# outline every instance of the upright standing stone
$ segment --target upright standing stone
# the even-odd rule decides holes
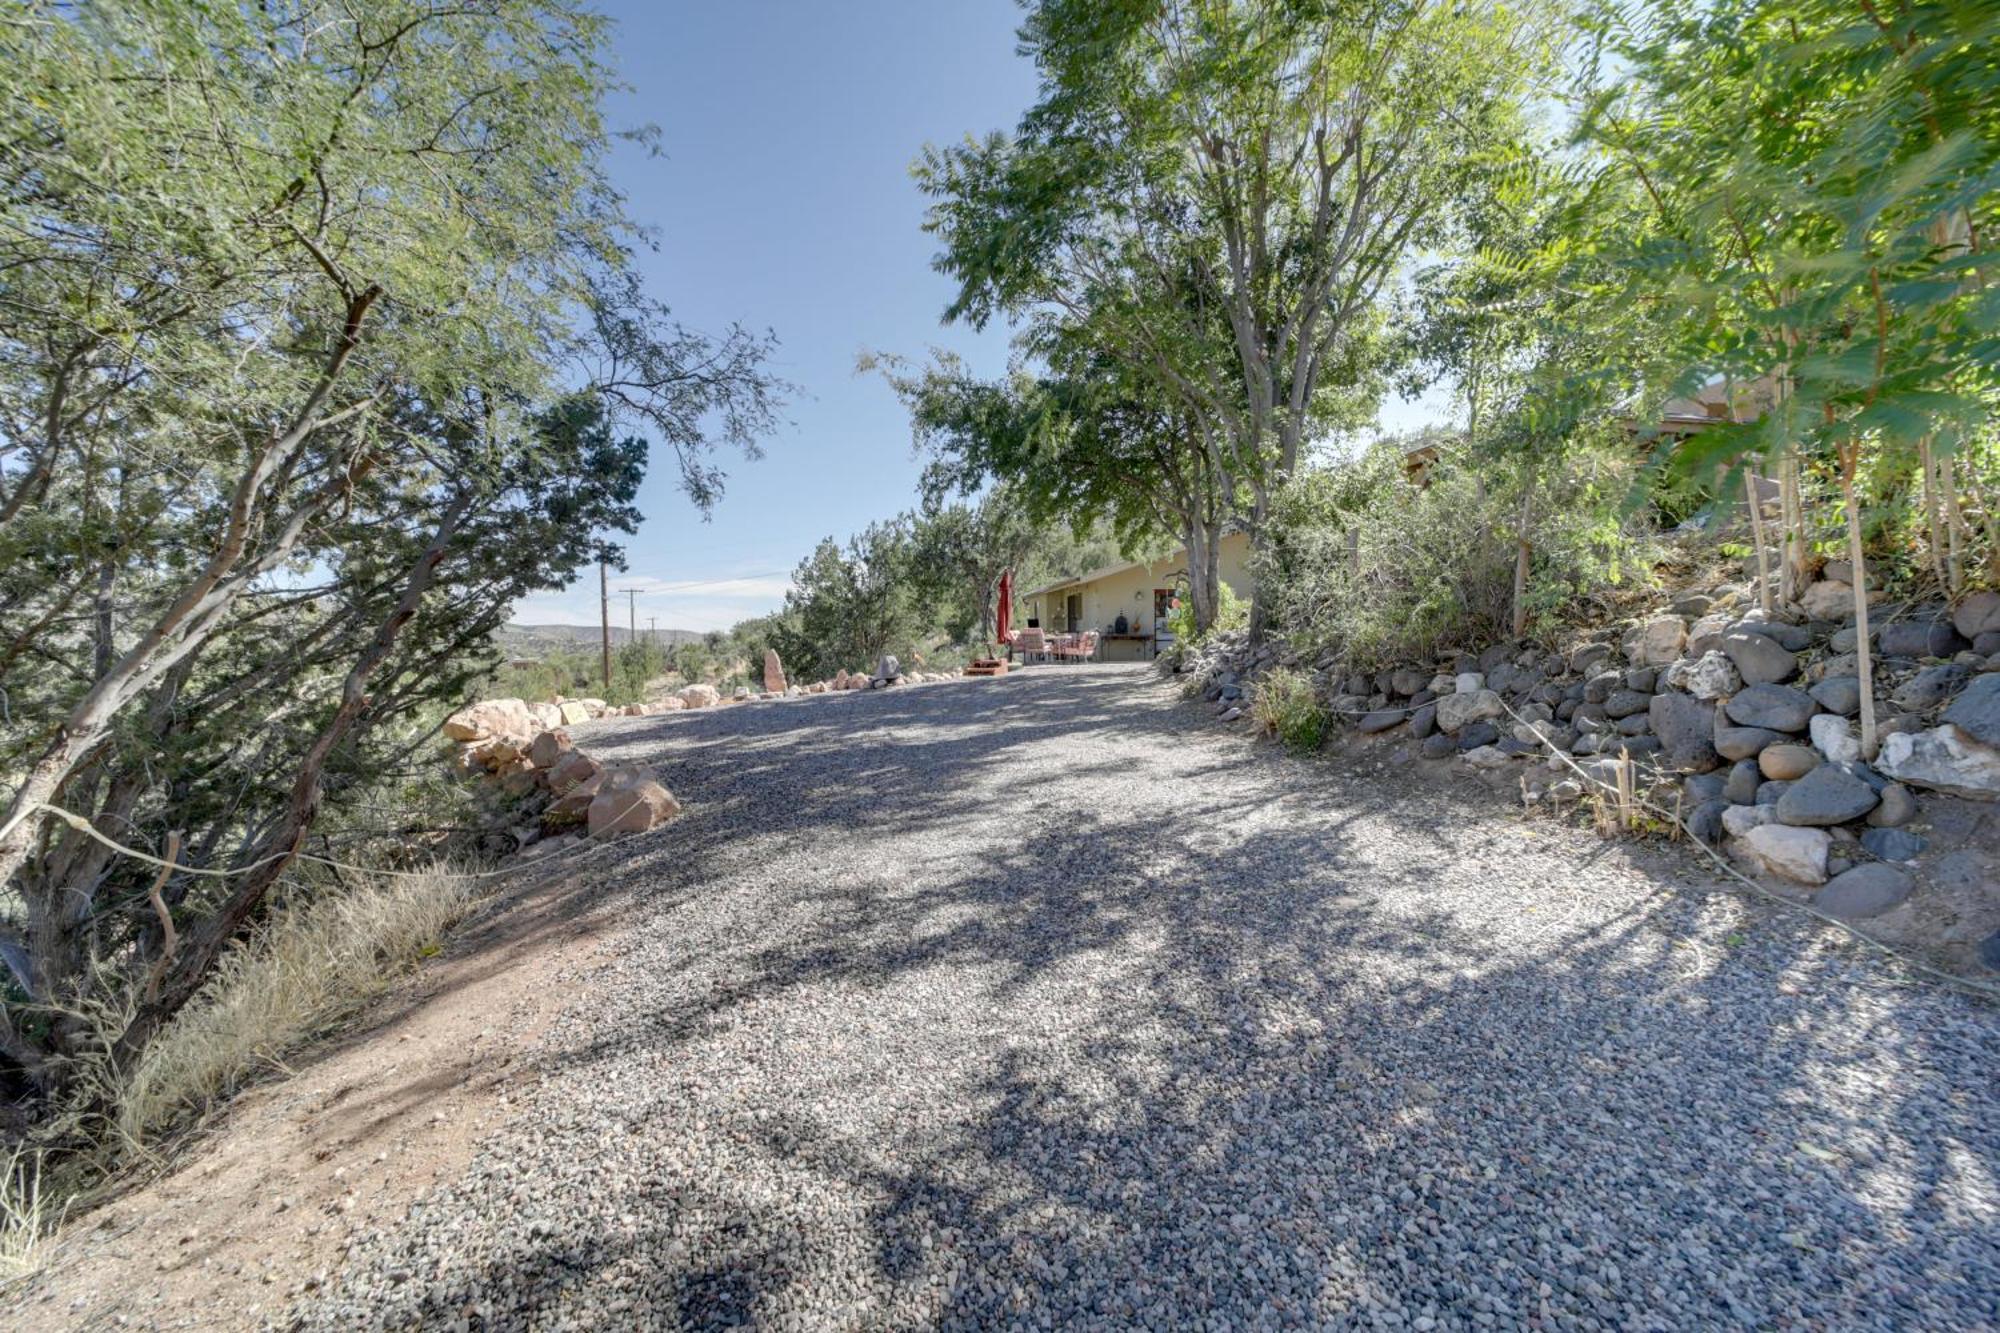
[[[787,679],[780,659],[775,649],[767,648],[764,655],[763,670],[764,685],[766,690],[775,693],[783,693],[787,687]]]

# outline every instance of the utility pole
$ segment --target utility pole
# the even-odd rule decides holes
[[[649,639],[656,647],[658,646],[657,625],[657,617],[649,617]]]
[[[611,685],[611,646],[608,605],[608,576],[605,562],[600,559],[600,600],[602,643],[602,664],[603,686],[608,693]]]
[[[637,644],[636,631],[636,590],[628,588],[628,636],[631,642]]]

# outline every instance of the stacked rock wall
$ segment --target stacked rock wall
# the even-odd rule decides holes
[[[1239,637],[1222,639],[1182,663],[1225,720],[1242,716],[1257,675],[1281,664],[1312,672],[1325,703],[1354,731],[1407,737],[1426,758],[1454,758],[1486,770],[1516,769],[1530,801],[1582,781],[1614,786],[1621,766],[1635,760],[1638,788],[1679,811],[1690,832],[1749,867],[1812,891],[1816,906],[1846,920],[1876,917],[1905,901],[1917,885],[1910,866],[1926,852],[1927,840],[1906,828],[1932,801],[2000,802],[2000,592],[1975,592],[1953,608],[1937,604],[1878,605],[1870,608],[1879,753],[1864,763],[1856,722],[1862,696],[1850,584],[1827,578],[1810,586],[1800,601],[1765,617],[1746,588],[1728,585],[1679,595],[1650,615],[1594,633],[1562,650],[1517,642],[1368,674],[1347,672],[1335,659],[1306,663],[1269,644],[1254,653]],[[1966,909],[2000,921],[2000,857],[1961,864],[1987,880]],[[2000,832],[2000,810],[1953,823]]]

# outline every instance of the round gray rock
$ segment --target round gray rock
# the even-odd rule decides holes
[[[1813,714],[1818,711],[1818,704],[1804,691],[1778,684],[1761,684],[1748,687],[1730,699],[1725,710],[1728,717],[1739,725],[1792,733],[1802,731]]]
[[[1750,685],[1781,682],[1792,678],[1798,672],[1798,660],[1794,653],[1765,634],[1738,628],[1725,635],[1722,642],[1722,650],[1735,665],[1744,682]]]
[[[1778,821],[1791,826],[1826,827],[1845,823],[1862,817],[1875,807],[1879,798],[1870,785],[1836,765],[1822,764],[1793,782],[1776,803]]]
[[[1914,888],[1914,881],[1906,871],[1892,865],[1873,863],[1853,867],[1830,879],[1815,896],[1814,904],[1822,911],[1843,921],[1857,921],[1880,915],[1906,900]]]

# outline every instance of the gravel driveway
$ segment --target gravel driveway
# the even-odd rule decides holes
[[[578,732],[595,755],[658,763],[688,814],[585,875],[588,892],[629,895],[629,928],[540,1051],[509,1126],[296,1313],[307,1327],[1248,1328],[1968,1328],[2000,1324],[2000,1025],[1993,1007],[1904,978],[1825,931],[1713,888],[1688,865],[1519,817],[1439,771],[1291,760],[1220,730],[1141,669],[1106,665],[598,724]]]

